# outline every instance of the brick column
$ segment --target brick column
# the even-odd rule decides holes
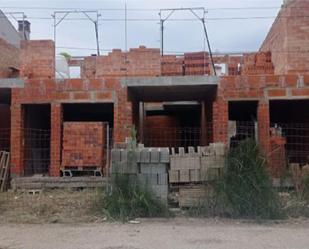
[[[53,103],[51,106],[51,131],[50,152],[50,164],[49,175],[55,177],[60,176],[61,154],[61,147],[62,119],[62,107],[60,103]]]
[[[132,125],[132,118],[133,120],[132,113],[132,103],[128,101],[127,94],[127,88],[121,88],[117,93],[117,100],[114,106],[114,142],[117,143],[123,143],[127,137],[130,137]]]
[[[228,145],[228,102],[218,97],[216,101],[214,102],[213,103],[213,142],[222,142]]]
[[[21,104],[11,105],[11,144],[10,148],[11,156],[11,176],[14,177],[19,177],[24,175],[23,149],[23,113]]]
[[[258,128],[258,141],[262,151],[263,152],[266,157],[270,151],[270,118],[269,105],[269,101],[265,100],[260,100],[258,104],[257,114]]]

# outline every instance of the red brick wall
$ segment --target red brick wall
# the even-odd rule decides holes
[[[26,78],[55,78],[55,45],[53,41],[49,40],[33,40],[29,41],[21,41],[21,77]]]
[[[275,73],[278,74],[303,73],[309,73],[309,46],[308,42],[309,36],[309,17],[308,15],[309,1],[305,0],[292,0],[283,6],[279,14],[265,40],[261,47],[261,51],[272,51],[272,57],[275,67]]]
[[[145,118],[145,122],[144,124],[145,128],[144,133],[144,140],[151,144],[152,146],[163,147],[175,147],[180,146],[180,144],[176,144],[180,141],[179,135],[180,135],[179,131],[177,132],[176,128],[180,126],[179,122],[176,117],[164,115],[157,115],[155,116],[148,116]]]
[[[12,89],[12,115],[11,151],[13,156],[12,161],[13,166],[11,171],[16,175],[23,175],[23,159],[22,150],[23,146],[21,142],[22,136],[22,109],[20,105],[30,103],[34,104],[47,103],[51,103],[51,158],[50,175],[54,176],[58,176],[60,172],[61,150],[62,114],[62,107],[61,103],[92,103],[96,102],[101,103],[114,103],[114,142],[123,142],[130,134],[132,123],[132,105],[127,98],[127,87],[122,87],[118,79],[112,78],[107,79],[98,79],[88,80],[76,79],[60,81],[56,81],[52,79],[29,79],[25,81],[25,88],[21,89]]]
[[[131,49],[126,53],[116,49],[107,56],[89,57],[85,59],[82,69],[82,73],[83,77],[88,78],[118,77],[121,76],[157,76],[161,75],[160,54],[160,49],[151,49],[141,46],[135,49]]]
[[[284,164],[278,163],[278,155],[272,155],[271,153],[274,146],[277,146],[271,138],[270,133],[270,119],[269,100],[288,99],[309,99],[309,76],[285,75],[280,76],[276,75],[256,75],[254,76],[230,76],[222,77],[219,86],[217,98],[213,104],[213,134],[215,142],[227,142],[228,112],[228,101],[241,100],[254,100],[258,101],[257,115],[258,127],[258,140],[261,146],[263,153],[267,156],[270,170],[273,176],[279,176]]]
[[[10,44],[7,43],[7,42],[0,38],[0,78],[6,78],[10,77],[11,71],[9,68],[12,67],[18,69],[20,68],[20,62],[19,58],[20,50],[14,46]]]

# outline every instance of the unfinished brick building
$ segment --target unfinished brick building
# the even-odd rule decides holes
[[[11,112],[1,112],[1,120],[11,120],[10,150],[12,156],[11,176],[27,176],[35,174],[44,174],[52,176],[59,176],[63,165],[63,152],[64,122],[100,122],[108,125],[111,144],[124,142],[129,136],[133,125],[137,128],[139,141],[147,146],[181,147],[205,145],[214,142],[223,142],[232,146],[234,141],[250,136],[256,137],[265,153],[269,156],[271,170],[274,175],[280,174],[283,166],[281,162],[287,154],[290,162],[305,163],[309,152],[309,66],[306,40],[309,40],[309,17],[305,16],[302,7],[309,8],[307,1],[294,0],[286,2],[262,46],[260,51],[254,54],[215,56],[215,63],[226,68],[224,76],[213,76],[208,53],[189,53],[182,56],[160,56],[160,49],[150,49],[142,46],[127,52],[115,50],[105,56],[90,56],[78,61],[71,59],[70,64],[81,67],[81,79],[55,79],[55,46],[53,41],[22,41],[20,52],[20,77],[25,85],[21,88],[11,88]]]

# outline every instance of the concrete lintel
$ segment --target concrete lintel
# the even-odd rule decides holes
[[[0,78],[0,88],[24,88],[24,84],[25,84],[24,80],[23,80],[19,78]]]
[[[122,86],[132,87],[147,86],[153,86],[151,87],[159,86],[157,87],[164,86],[174,86],[207,85],[218,85],[220,81],[220,77],[214,76],[171,76],[167,77],[148,77],[146,78],[142,77],[122,78],[121,81]]]
[[[180,105],[198,105],[202,104],[198,101],[177,101],[175,102],[163,102],[163,105],[167,106],[171,106],[171,105],[175,106]]]

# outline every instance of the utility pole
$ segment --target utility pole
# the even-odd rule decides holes
[[[164,23],[177,11],[188,11],[190,12],[202,23],[205,37],[207,42],[210,58],[213,70],[213,74],[216,75],[215,65],[214,63],[213,56],[210,43],[205,21],[205,15],[206,11],[204,7],[199,7],[197,8],[180,8],[164,9],[160,9],[159,15],[160,17],[161,38],[161,54],[163,57],[164,53]],[[197,13],[197,11],[201,11],[203,12],[202,16]],[[167,17],[163,18],[163,13],[167,13]]]

